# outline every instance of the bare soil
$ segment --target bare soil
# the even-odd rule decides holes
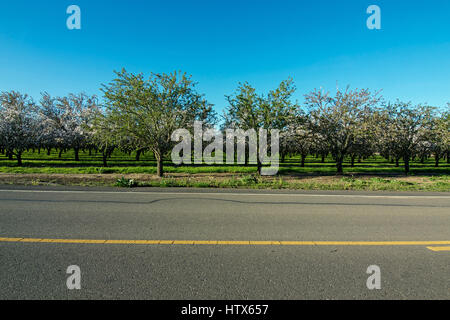
[[[139,182],[148,182],[161,180],[158,176],[150,174],[14,174],[0,173],[0,184],[35,185],[45,184],[66,185],[85,185],[114,184],[119,178],[133,179]],[[202,182],[214,180],[221,181],[229,179],[233,177],[242,177],[242,174],[224,173],[219,173],[215,174],[205,173],[188,174],[182,173],[172,173],[164,175],[166,179],[188,179],[194,182]],[[295,176],[285,175],[280,177],[287,183],[303,182],[322,183],[326,184],[335,183],[341,180],[343,176]],[[431,177],[417,176],[392,176],[394,177],[375,175],[359,175],[354,178],[363,179],[380,178],[422,184],[432,183]],[[279,175],[274,177],[263,177],[262,179],[267,180],[280,179]]]

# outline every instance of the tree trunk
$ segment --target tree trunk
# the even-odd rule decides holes
[[[79,148],[74,148],[75,156],[75,161],[79,161]]]
[[[257,171],[258,175],[261,175],[262,169],[262,164],[259,159],[259,158],[258,156],[257,163]]]
[[[305,163],[306,155],[302,154],[301,157],[301,167],[305,167]]]
[[[136,155],[135,159],[136,161],[140,161],[140,159],[142,151],[141,149],[140,149],[136,151]]]
[[[405,174],[408,175],[410,170],[410,161],[409,156],[405,156],[404,158]]]
[[[17,157],[18,165],[18,166],[22,166],[22,153],[20,152],[18,152],[16,156]]]
[[[108,154],[105,152],[103,152],[102,155],[103,166],[106,167],[108,166],[107,162]]]
[[[450,164],[450,151],[447,151],[447,164]]]
[[[249,164],[249,157],[250,155],[249,150],[249,146],[246,140],[245,145],[246,145],[245,150],[245,164],[243,165],[248,166]]]
[[[399,160],[401,159],[397,158],[395,160],[395,167],[399,167]]]
[[[155,156],[157,161],[157,175],[162,178],[164,175],[163,161],[163,157],[160,155],[156,153],[155,152]]]
[[[322,154],[321,162],[324,163],[325,163],[325,156],[326,155]]]
[[[51,154],[51,149],[53,148],[47,148],[47,155],[50,156]]]
[[[437,154],[435,156],[435,167],[439,167],[440,156]]]
[[[354,167],[355,165],[355,156],[351,156],[351,167]]]
[[[62,158],[63,149],[61,148],[59,152],[58,158]]]
[[[342,175],[343,173],[343,159],[344,161],[343,157],[340,156],[336,158],[336,163],[337,173],[338,175]]]

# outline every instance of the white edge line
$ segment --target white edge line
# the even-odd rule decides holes
[[[274,193],[234,193],[216,192],[218,193],[204,192],[138,192],[116,191],[88,191],[72,190],[74,191],[66,190],[0,190],[0,192],[23,193],[56,193],[93,194],[122,194],[145,195],[213,195],[218,196],[222,195],[231,196],[270,196],[305,197],[331,197],[354,198],[380,198],[403,199],[450,199],[450,196],[404,196],[398,195],[394,196],[384,195],[347,195],[315,194],[290,194],[282,193],[278,194]]]

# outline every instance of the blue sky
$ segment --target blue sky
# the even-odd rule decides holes
[[[123,67],[133,72],[170,72],[174,70],[187,71],[199,83],[198,88],[219,111],[227,104],[223,95],[232,93],[240,81],[248,81],[262,92],[275,87],[289,76],[293,77],[298,88],[295,98],[302,102],[304,93],[321,86],[329,90],[348,85],[360,88],[382,89],[384,97],[389,100],[399,99],[443,107],[450,99],[450,0],[413,1],[397,0],[378,1],[352,0],[341,1],[265,0],[132,0],[128,1],[108,0],[35,1],[23,0],[8,1],[0,0],[0,91],[17,90],[28,93],[36,99],[43,90],[57,96],[81,91],[91,94],[100,94],[99,87],[113,78],[113,71]],[[82,14],[82,30],[71,30],[66,29],[66,8],[73,3],[81,7]],[[375,4],[381,7],[382,30],[367,30],[367,6]]]

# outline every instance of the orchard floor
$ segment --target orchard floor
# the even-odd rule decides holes
[[[176,166],[166,160],[164,178],[157,177],[155,159],[151,153],[143,154],[138,162],[135,158],[135,154],[128,155],[116,150],[108,161],[108,167],[103,167],[101,155],[97,153],[80,152],[80,161],[75,161],[73,151],[65,152],[60,159],[55,149],[49,155],[41,149],[41,153],[28,152],[23,155],[23,166],[17,166],[17,161],[8,159],[0,153],[0,184],[35,185],[119,186],[125,186],[117,183],[119,178],[126,182],[133,179],[133,186],[142,187],[176,187],[221,188],[275,189],[326,190],[420,191],[450,192],[450,165],[443,159],[437,168],[432,157],[423,162],[412,161],[410,175],[404,176],[402,162],[397,165],[379,156],[371,157],[360,162],[356,161],[352,167],[349,158],[344,165],[344,175],[336,175],[335,163],[329,156],[324,162],[313,156],[308,157],[303,168],[300,164],[300,157],[290,157],[280,164],[279,175],[270,177],[257,177],[255,166],[232,165],[188,165]]]

